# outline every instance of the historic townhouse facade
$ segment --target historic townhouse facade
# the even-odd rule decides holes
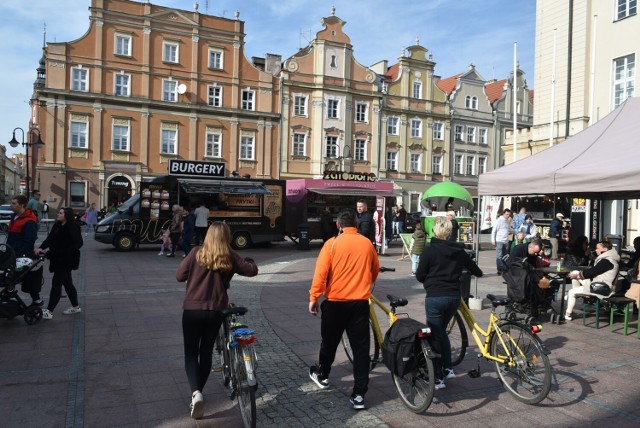
[[[282,109],[281,128],[282,142],[279,154],[280,177],[284,179],[297,178],[321,178],[325,171],[338,171],[380,174],[379,129],[379,115],[381,95],[376,73],[358,63],[354,57],[349,37],[343,31],[344,21],[337,17],[333,8],[331,15],[321,20],[324,27],[309,45],[284,61],[281,73]]]
[[[92,0],[89,30],[79,39],[71,42],[49,43],[44,51],[43,85],[36,90],[34,116],[46,146],[39,153],[36,183],[45,198],[57,201],[62,205],[83,208],[93,202],[101,206],[122,201],[136,191],[140,180],[166,174],[169,159],[211,160],[224,163],[228,172],[243,176],[274,178],[278,176],[277,154],[279,121],[279,88],[277,78],[272,73],[255,68],[244,56],[244,23],[238,19],[228,19],[200,14],[196,9],[191,12],[126,0]]]
[[[435,63],[427,50],[416,41],[415,45],[403,49],[397,63],[387,68],[386,60],[371,67],[382,75],[382,87],[381,148],[382,156],[380,173],[382,177],[393,180],[402,190],[402,200],[408,211],[420,211],[419,203],[422,195],[432,183],[442,181],[449,173],[450,140],[447,130],[450,126],[450,121],[445,93],[436,86],[437,76],[434,75]]]

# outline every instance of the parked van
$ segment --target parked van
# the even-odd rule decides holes
[[[284,207],[285,181],[268,179],[263,180],[225,177],[224,164],[219,163],[178,160],[171,160],[169,166],[170,175],[158,177],[148,182],[141,182],[139,187],[140,191],[118,207],[117,212],[103,219],[96,228],[95,240],[112,245],[120,251],[129,251],[142,244],[161,244],[163,230],[171,224],[173,206],[196,208],[202,203],[209,209],[209,222],[224,221],[230,226],[232,235],[232,246],[236,249],[243,249],[255,244],[283,240],[285,235],[285,212]]]

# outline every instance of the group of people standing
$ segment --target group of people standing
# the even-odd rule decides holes
[[[208,229],[209,210],[202,201],[197,208],[190,207],[184,208],[178,205],[173,206],[173,213],[171,223],[163,232],[163,240],[158,255],[164,255],[165,251],[169,251],[166,257],[175,257],[175,252],[179,245],[184,252],[183,257],[187,256],[191,250],[194,237],[196,245],[202,245]]]

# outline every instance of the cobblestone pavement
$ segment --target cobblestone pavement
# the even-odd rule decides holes
[[[256,278],[234,278],[230,292],[233,301],[249,308],[245,322],[258,332],[258,425],[268,427],[347,426],[366,427],[389,426],[597,426],[607,423],[623,427],[640,425],[640,375],[640,340],[636,336],[636,315],[631,322],[629,336],[622,336],[620,320],[610,333],[607,321],[596,331],[591,316],[586,327],[576,320],[570,325],[545,324],[541,337],[552,351],[550,358],[554,368],[554,385],[548,399],[538,406],[528,406],[515,401],[501,386],[490,364],[477,360],[472,346],[445,390],[438,391],[434,402],[424,415],[414,415],[399,402],[389,374],[383,366],[372,370],[366,411],[354,412],[347,401],[352,387],[351,367],[340,349],[330,379],[332,387],[320,392],[308,378],[307,369],[316,359],[320,344],[319,319],[307,313],[308,291],[319,244],[313,243],[311,251],[297,251],[292,243],[280,243],[268,248],[251,249],[245,253],[257,260],[261,272]],[[83,251],[81,267],[74,275],[84,312],[74,316],[61,315],[69,302],[64,298],[54,313],[55,319],[28,327],[21,318],[0,320],[0,413],[3,427],[122,427],[241,426],[239,412],[214,372],[205,389],[205,419],[193,421],[188,416],[189,391],[183,366],[181,323],[182,284],[175,282],[175,269],[179,260],[157,256],[157,248],[147,247],[133,253],[119,253],[88,238]],[[395,243],[381,263],[398,271],[381,275],[374,293],[383,299],[388,292],[410,299],[406,312],[417,319],[424,318],[423,289],[409,275],[409,261],[401,258],[401,247]],[[491,292],[505,294],[505,285],[494,273],[493,251],[480,252],[480,263],[487,275],[478,281],[478,295]],[[490,312],[486,306],[482,311],[473,311],[482,325]],[[465,373],[480,366],[483,376],[471,380]],[[43,294],[48,297],[51,275],[46,273]]]

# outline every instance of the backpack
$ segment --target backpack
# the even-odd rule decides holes
[[[44,203],[42,212],[44,213],[48,213],[49,209],[48,203]]]
[[[539,280],[544,276],[541,273],[534,271],[532,266],[524,259],[517,257],[509,257],[507,260],[508,269],[503,273],[503,277],[507,284],[507,295],[514,303],[528,303],[537,304],[544,301],[545,297],[544,291],[537,285]]]
[[[408,318],[401,318],[396,321],[386,333],[381,349],[384,364],[391,372],[397,376],[403,376],[415,369],[418,355],[420,351],[420,347],[417,337],[418,331],[427,326],[419,321]]]

